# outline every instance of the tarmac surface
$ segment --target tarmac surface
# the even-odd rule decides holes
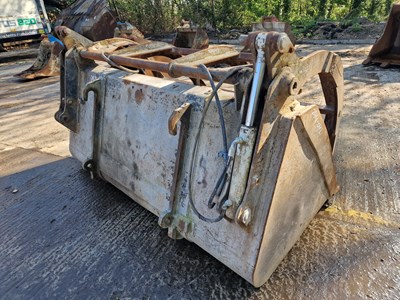
[[[343,59],[345,70],[345,106],[340,135],[336,151],[336,163],[341,191],[335,196],[333,206],[318,214],[266,284],[259,289],[255,288],[197,246],[185,240],[174,241],[168,238],[167,232],[158,226],[156,217],[109,184],[92,179],[71,156],[68,150],[68,130],[56,122],[53,116],[58,107],[59,95],[58,78],[22,82],[12,76],[27,68],[34,60],[24,58],[2,61],[0,55],[0,299],[400,299],[400,73],[399,68],[381,69],[375,66],[363,67],[359,65],[370,49],[362,45],[300,45],[302,54],[321,48],[338,51]]]

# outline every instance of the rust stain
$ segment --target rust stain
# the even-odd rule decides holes
[[[143,89],[138,89],[137,91],[136,89],[135,96],[135,100],[137,104],[141,104],[141,102],[142,102],[144,98],[144,94],[142,90]]]
[[[132,83],[132,81],[128,79],[124,78],[123,77],[122,82],[126,85],[131,85]]]

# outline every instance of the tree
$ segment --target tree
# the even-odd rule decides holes
[[[189,19],[201,26],[206,26],[226,30],[233,28],[243,28],[259,20],[264,15],[275,15],[281,20],[299,24],[312,24],[321,19],[339,20],[348,19],[352,20],[362,16],[374,19],[382,19],[389,14],[393,0],[115,0],[123,19],[129,21],[143,31],[147,33],[168,32],[173,32],[182,18]],[[69,0],[56,0],[60,1],[71,1]]]
[[[327,3],[329,1],[325,0],[321,0],[319,1],[318,10],[318,17],[324,17],[325,19],[326,15]]]
[[[386,0],[385,3],[385,14],[388,15],[390,13],[393,1],[394,0]]]
[[[289,18],[290,12],[291,10],[292,0],[283,0],[282,7],[283,8],[282,11],[282,17],[286,20],[290,19]]]

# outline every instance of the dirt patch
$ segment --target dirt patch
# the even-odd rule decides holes
[[[323,39],[353,40],[356,39],[376,39],[380,37],[383,32],[386,22],[375,23],[377,22],[372,22],[366,19],[361,19],[355,22],[328,22],[317,24],[317,26],[311,29],[307,32],[305,32],[305,37],[318,40]]]

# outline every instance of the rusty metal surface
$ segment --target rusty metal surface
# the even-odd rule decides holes
[[[103,0],[78,0],[70,6],[62,11],[58,17],[55,24],[59,26],[63,25],[73,29],[83,35],[80,39],[81,41],[86,40],[85,45],[88,45],[92,41],[97,41],[112,38],[114,34],[114,30],[117,25],[116,21],[108,7],[107,1]],[[64,46],[57,42],[50,43],[46,36],[41,42],[37,59],[31,67],[16,75],[17,77],[29,80],[46,77],[57,76],[60,74],[59,57],[64,48]],[[65,40],[66,45],[68,48],[68,39]]]
[[[54,28],[57,35],[62,41],[66,49],[65,48],[66,51],[76,46],[77,47],[89,47],[93,45],[94,43],[93,41],[78,33],[64,26],[58,26]]]
[[[110,53],[115,51],[118,49],[123,48],[129,46],[137,45],[138,44],[128,39],[122,38],[114,38],[116,37],[104,40],[95,43],[88,48],[89,51],[104,53]]]
[[[149,53],[139,51],[143,58],[122,56],[115,52],[107,56],[95,49],[81,45],[78,34],[65,27],[56,27],[63,41],[68,39],[65,61],[60,109],[56,116],[57,121],[71,129],[70,149],[74,157],[78,159],[89,172],[111,183],[158,217],[160,226],[167,229],[170,237],[176,239],[184,238],[195,243],[255,286],[265,283],[321,207],[338,189],[332,155],[336,140],[343,102],[343,68],[339,57],[328,51],[320,51],[301,58],[295,52],[294,46],[286,33],[264,32],[250,34],[242,52],[230,46],[217,46],[191,53],[178,58],[171,56],[171,50],[151,44],[128,46],[123,50],[125,55],[138,48],[149,49]],[[301,92],[305,83],[319,75],[325,101],[323,107],[315,105],[303,105],[295,99]],[[231,85],[218,92],[221,103],[209,95],[214,91],[203,83],[146,76],[141,69],[167,74],[171,77],[183,76],[187,79],[212,79]],[[170,124],[173,113],[186,102],[191,106],[190,115],[178,127]],[[235,62],[241,52],[253,54],[252,62],[238,67]],[[247,151],[235,151],[237,138],[248,141]],[[250,128],[253,137],[238,136],[239,129]],[[240,183],[241,187],[230,194],[231,182]],[[164,59],[150,60],[154,49]],[[229,213],[229,217],[225,217],[227,208],[234,206]],[[94,90],[94,95],[87,97],[90,90]],[[214,66],[208,70],[204,63]],[[122,69],[133,66],[136,70]],[[105,48],[111,44],[104,41]],[[228,199],[235,193],[235,199]],[[97,62],[106,61],[109,65]]]
[[[227,63],[234,66],[240,64],[248,64],[253,58],[251,53],[239,50],[235,47],[231,46],[214,46],[209,49],[197,50],[192,50],[175,47],[169,44],[161,42],[149,42],[144,44],[128,46],[129,42],[126,39],[126,47],[118,50],[118,45],[113,41],[123,41],[120,39],[112,39],[96,43],[92,43],[84,37],[76,32],[64,26],[58,26],[55,31],[65,45],[67,49],[79,48],[79,57],[90,60],[96,61],[105,61],[111,63],[114,67],[117,65],[138,69],[148,70],[167,74],[171,77],[185,76],[198,79],[207,79],[207,76],[197,65],[204,63],[208,64]],[[229,69],[218,68],[210,71],[214,80],[218,81],[226,75]],[[170,57],[173,61],[162,59],[151,59],[155,56],[159,57],[161,56]],[[233,83],[238,79],[233,76],[226,81]],[[103,52],[111,52],[106,58]]]
[[[281,22],[274,16],[264,16],[261,18],[261,22],[252,24],[252,31],[273,31],[285,33],[288,35],[293,45],[295,44],[296,40],[295,36],[292,32],[290,24],[286,22]]]
[[[385,27],[384,31],[381,36],[376,42],[373,46],[368,55],[368,58],[363,62],[364,66],[372,63],[376,64],[380,64],[381,67],[385,68],[391,65],[400,65],[400,4],[393,4],[392,8]]]
[[[142,56],[146,55],[147,56],[153,55],[160,52],[171,50],[173,46],[167,43],[154,41],[155,42],[149,42],[145,44],[130,47],[113,52],[113,54],[118,55],[129,57]]]
[[[175,109],[168,120],[168,128],[169,134],[174,135],[178,134],[177,133],[178,128],[178,124],[184,117],[191,105],[189,105],[191,104],[187,102],[183,104],[179,107],[180,108]]]
[[[207,77],[201,69],[197,66],[200,64],[213,64],[217,63],[236,58],[238,63],[241,59],[239,57],[241,52],[231,46],[216,46],[206,49],[190,52],[181,52],[184,56],[168,62],[157,60],[150,60],[153,54],[168,56],[173,53],[178,54],[178,51],[172,51],[183,48],[176,48],[171,45],[160,42],[153,42],[140,45],[134,45],[111,53],[108,58],[103,55],[101,48],[105,51],[113,46],[113,39],[108,43],[105,41],[102,43],[106,46],[101,47],[101,42],[96,43],[90,47],[84,42],[85,38],[72,30],[64,26],[59,26],[55,30],[68,49],[79,48],[79,56],[84,59],[105,61],[126,67],[141,68],[141,69],[154,71],[162,73],[168,73],[170,77],[174,77],[185,76],[200,79],[207,79]],[[210,72],[216,80],[226,75],[227,70],[217,69]],[[244,55],[242,59],[245,58],[250,59],[251,55]],[[93,49],[89,49],[97,46],[101,50]]]
[[[175,64],[172,62],[165,62],[145,59],[135,58],[131,58],[120,56],[114,55],[110,55],[109,58],[114,62],[120,65],[135,68],[148,69],[162,73],[167,73],[171,77],[187,76],[192,78],[203,79],[207,79],[207,76],[202,72],[200,68],[189,65],[183,65]],[[87,59],[101,61],[107,61],[100,53],[96,53],[83,50],[79,52],[80,57]],[[218,81],[226,75],[226,71],[215,69],[211,69],[210,71],[214,79]],[[235,78],[231,78],[226,82],[234,82],[238,80]]]
[[[59,64],[59,56],[63,50],[64,47],[58,43],[52,43],[46,38],[41,41],[39,49],[37,58],[33,65],[29,68],[14,76],[24,79],[31,79],[56,76],[60,75]]]
[[[114,37],[118,37],[125,38],[132,40],[139,43],[143,43],[147,41],[148,40],[145,40],[144,36],[136,27],[131,24],[127,22],[120,22],[116,28],[115,29],[114,33]]]
[[[175,60],[174,61],[175,64],[190,65],[194,65],[194,66],[202,64],[208,65],[213,63],[214,64],[219,62],[230,58],[237,57],[240,53],[240,51],[236,50],[234,47],[226,45],[222,45],[218,46],[213,46],[203,50],[196,52]]]
[[[105,0],[78,0],[69,7],[63,10],[59,15],[55,23],[55,26],[65,26],[74,30],[93,41],[97,41],[114,37],[114,30],[117,25],[116,19],[114,17],[108,7],[108,2]]]
[[[177,27],[177,31],[172,44],[177,47],[186,48],[199,49],[203,49],[208,48],[209,44],[209,40],[207,32],[203,29],[197,26],[192,26],[191,22],[186,21],[182,20],[181,24]]]
[[[328,48],[343,50],[346,83],[345,88],[348,99],[344,108],[340,145],[337,149],[338,178],[341,184],[341,191],[335,198],[334,206],[316,217],[267,283],[257,290],[205,252],[185,240],[175,241],[168,238],[165,231],[157,226],[157,219],[118,190],[99,181],[91,181],[78,162],[45,153],[61,154],[67,152],[67,131],[53,120],[53,113],[57,108],[59,85],[53,78],[21,83],[11,76],[29,66],[32,61],[0,65],[0,217],[2,230],[0,260],[0,299],[56,298],[65,299],[100,298],[115,299],[328,299],[398,299],[400,250],[399,213],[400,209],[399,186],[399,119],[400,105],[396,95],[400,80],[398,70],[381,70],[372,66],[366,69],[360,66],[364,52],[359,46],[352,47],[340,45]],[[313,98],[317,84],[304,91],[308,98]],[[317,50],[317,46],[311,46],[307,49]],[[29,127],[25,123],[29,116]]]

